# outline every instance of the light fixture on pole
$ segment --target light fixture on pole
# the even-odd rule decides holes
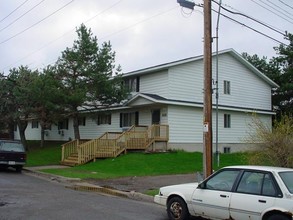
[[[190,1],[184,0],[177,0],[177,3],[179,3],[179,5],[185,8],[187,8],[193,10],[195,5],[195,3]]]

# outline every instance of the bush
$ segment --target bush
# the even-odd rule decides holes
[[[279,121],[274,121],[274,125],[272,129],[264,124],[258,119],[254,118],[252,125],[254,128],[255,133],[251,134],[248,141],[256,144],[260,147],[260,150],[250,155],[248,160],[250,164],[267,165],[285,167],[293,167],[293,118],[286,116],[282,116]]]

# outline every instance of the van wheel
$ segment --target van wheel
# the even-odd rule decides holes
[[[169,219],[176,220],[184,220],[188,219],[189,215],[189,212],[187,206],[185,202],[182,198],[178,197],[174,197],[170,199],[167,204],[167,212]]]

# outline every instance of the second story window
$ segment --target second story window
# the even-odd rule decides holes
[[[230,85],[231,87],[230,82],[231,81],[224,80],[224,94],[226,94],[230,95],[231,90]]]
[[[125,85],[128,90],[129,88],[129,92],[139,92],[139,90],[140,78],[138,77],[134,77],[136,78],[130,78],[125,81]]]

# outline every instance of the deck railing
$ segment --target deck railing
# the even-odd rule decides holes
[[[127,131],[122,132],[107,132],[100,137],[89,141],[85,140],[74,140],[62,145],[62,161],[69,157],[73,154],[76,154],[78,158],[77,164],[83,164],[91,160],[98,158],[111,157],[115,157],[124,151],[124,152],[128,149],[147,149],[150,145],[156,141],[169,141],[169,125],[153,125],[149,127],[147,126],[134,126],[130,127]]]
[[[71,141],[66,143],[60,146],[62,146],[62,161],[63,161],[67,158],[73,154],[78,153],[78,146],[83,143],[89,141],[87,140],[73,140]]]

